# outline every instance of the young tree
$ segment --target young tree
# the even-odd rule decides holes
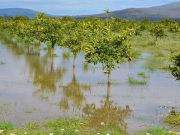
[[[109,8],[108,8],[103,11],[105,12],[107,19],[109,14],[110,13]]]
[[[150,32],[152,36],[155,36],[155,45],[156,43],[159,37],[160,38],[165,37],[167,35],[165,29],[165,27],[161,24],[152,24],[154,25],[150,28]]]
[[[73,54],[73,67],[75,67],[76,63],[76,58],[78,54],[82,51],[85,35],[84,32],[84,28],[82,28],[86,25],[83,22],[79,21],[72,21],[74,22],[70,22],[67,26],[66,29],[63,40],[63,45],[61,45],[69,49]]]
[[[33,37],[37,40],[42,41],[40,42],[50,43],[51,45],[51,53],[52,57],[54,53],[54,48],[56,44],[59,40],[61,40],[63,32],[63,26],[64,26],[59,19],[52,18],[48,16],[43,13],[38,13],[31,28],[31,32]]]
[[[92,63],[95,64],[100,63],[102,64],[102,68],[108,75],[108,83],[110,83],[110,79],[111,71],[117,68],[116,64],[121,63],[128,59],[129,60],[131,60],[131,48],[129,44],[128,43],[129,40],[128,40],[131,35],[133,35],[134,31],[135,30],[131,29],[122,30],[120,34],[115,33],[111,31],[110,27],[110,23],[108,26],[106,23],[106,25],[99,23],[99,29],[93,31],[93,33],[91,34],[89,42],[90,46],[86,47],[91,49],[86,49],[87,55],[86,53],[85,58],[88,63]]]
[[[180,53],[176,55],[172,55],[171,58],[171,60],[173,63],[170,67],[171,72],[173,76],[177,78],[177,80],[180,80]]]

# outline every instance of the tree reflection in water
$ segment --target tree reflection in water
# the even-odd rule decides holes
[[[86,105],[83,109],[84,117],[87,121],[87,124],[93,129],[98,130],[98,128],[102,127],[103,124],[108,125],[109,130],[111,130],[115,128],[119,128],[119,127],[125,131],[127,128],[127,123],[125,123],[124,119],[128,117],[132,111],[129,107],[128,105],[125,107],[121,107],[119,106],[111,100],[110,99],[110,84],[108,84],[107,87],[107,92],[106,99],[103,101],[101,101],[101,105],[98,109],[94,103],[90,104],[86,104]]]
[[[51,93],[55,94],[57,90],[58,84],[59,83],[61,82],[63,77],[66,72],[66,69],[61,67],[59,67],[55,69],[54,66],[54,58],[51,58],[50,61],[51,61],[49,66],[49,63],[44,61],[48,58],[44,58],[46,59],[37,58],[33,60],[32,61],[32,57],[31,59],[32,63],[31,62],[31,67],[30,69],[31,75],[33,78],[33,83],[35,86],[39,86],[39,89],[32,93],[35,95],[38,95],[40,93]]]
[[[75,71],[75,67],[73,67],[73,76],[71,82],[69,83],[65,86],[59,86],[62,87],[63,91],[63,97],[59,103],[59,107],[64,111],[68,110],[69,109],[69,105],[71,102],[72,106],[73,106],[79,109],[84,105],[85,101],[86,100],[84,95],[84,91],[91,91],[91,86],[88,84],[83,83],[79,83],[77,79],[76,78]]]

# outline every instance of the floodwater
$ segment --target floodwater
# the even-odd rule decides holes
[[[113,71],[111,76],[112,84],[107,87],[107,76],[101,69],[101,65],[95,65],[84,66],[84,55],[80,54],[77,59],[75,69],[72,65],[73,58],[72,56],[68,59],[64,58],[62,54],[68,50],[56,47],[55,52],[56,56],[53,58],[49,55],[42,44],[41,50],[31,47],[26,47],[16,44],[1,41],[0,46],[0,121],[11,121],[16,127],[23,125],[30,121],[42,121],[48,118],[56,118],[60,116],[72,117],[81,116],[89,117],[90,122],[95,125],[108,120],[119,124],[129,132],[136,132],[146,128],[146,126],[157,125],[167,126],[167,124],[162,122],[162,117],[167,114],[171,107],[175,107],[180,110],[180,82],[175,79],[168,71],[163,71],[159,70],[151,71],[143,66],[148,62],[142,57],[150,57],[150,55],[143,53],[140,59],[138,60],[121,64],[119,69]],[[148,78],[146,77],[147,85],[141,86],[136,86],[128,84],[128,76],[133,76],[136,78],[143,80],[137,74],[144,71]]]

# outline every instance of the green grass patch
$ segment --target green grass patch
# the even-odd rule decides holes
[[[176,111],[178,110],[173,110],[173,113],[172,111],[166,115],[163,119],[164,121],[170,124],[176,125],[180,125],[180,112]]]
[[[34,112],[34,111],[38,111],[38,109],[37,108],[33,108],[31,109],[27,108],[27,110],[26,108],[24,112],[30,114]]]
[[[6,130],[4,131],[8,130],[12,130],[13,128],[13,124],[10,122],[0,122],[0,130]]]
[[[3,130],[3,135],[15,134],[20,135],[25,135],[23,134],[30,135],[47,135],[51,134],[56,135],[97,135],[97,134],[101,135],[105,134],[122,135],[127,135],[127,133],[122,129],[118,126],[113,127],[107,123],[104,125],[100,125],[97,129],[89,125],[88,122],[82,119],[78,118],[58,118],[56,119],[48,119],[41,123],[35,122],[28,122],[26,126],[13,129],[13,127],[11,123],[7,123],[3,122],[0,123],[0,130]]]
[[[6,62],[0,61],[0,65],[4,65],[5,63]]]
[[[156,51],[154,55],[156,58],[159,57],[164,57],[165,56],[163,52],[161,51]]]
[[[70,52],[63,52],[62,56],[63,58],[63,60],[69,61],[70,59]]]
[[[167,131],[169,130],[163,127],[150,127],[145,130],[138,133],[137,135],[167,135],[169,131]]]
[[[147,81],[145,80],[138,80],[131,76],[128,76],[128,83],[131,85],[147,85]]]
[[[141,52],[134,50],[132,50],[132,57],[135,58],[139,58],[141,56]]]
[[[142,31],[142,35],[140,36],[135,36],[131,39],[130,44],[132,44],[132,49],[134,54],[134,52],[141,53],[147,53],[152,55],[154,57],[150,58],[145,58],[145,59],[147,62],[142,66],[147,69],[151,72],[153,72],[157,69],[164,70],[169,70],[168,67],[169,66],[165,63],[169,63],[170,61],[169,56],[170,58],[170,51],[171,49],[173,53],[177,54],[180,50],[180,45],[179,47],[180,40],[179,35],[174,35],[174,36],[170,33],[168,33],[167,37],[158,40],[158,43],[157,41],[155,46],[154,41],[154,39],[150,34],[148,31]],[[139,58],[137,57],[132,57],[135,58]]]
[[[86,72],[89,70],[89,64],[87,62],[83,62],[83,71]]]
[[[139,72],[138,75],[139,76],[145,79],[149,77],[149,76],[146,75],[145,72]]]
[[[24,127],[29,130],[30,130],[30,131],[39,129],[39,127],[38,123],[32,122],[28,122],[30,123],[26,123],[28,124]]]

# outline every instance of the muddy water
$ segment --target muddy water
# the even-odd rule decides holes
[[[53,58],[49,55],[47,50],[43,50],[44,46],[42,45],[41,49],[30,47],[26,47],[16,44],[0,42],[0,121],[11,121],[17,126],[23,125],[29,121],[42,121],[47,118],[55,118],[61,116],[71,117],[77,115],[88,117],[93,126],[109,120],[120,125],[128,131],[131,132],[135,132],[143,129],[151,125],[162,125],[166,126],[167,124],[163,123],[161,119],[170,110],[172,106],[180,109],[180,82],[176,81],[169,72],[157,70],[151,71],[143,66],[148,62],[142,58],[145,57],[152,57],[146,54],[142,54],[141,59],[137,60],[137,61],[125,63],[120,65],[120,69],[113,71],[111,76],[112,82],[111,86],[107,86],[107,76],[101,69],[100,65],[89,65],[88,68],[83,66],[84,61],[83,54],[80,54],[77,59],[76,66],[73,70],[72,65],[72,55],[69,60],[63,58],[62,54],[67,51],[67,50],[56,47],[55,52],[56,56]],[[129,85],[128,80],[128,76],[133,76],[136,78],[143,80],[137,74],[140,72],[145,72],[148,77],[146,86],[137,86]]]

